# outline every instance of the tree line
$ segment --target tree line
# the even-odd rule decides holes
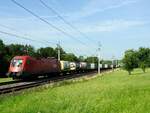
[[[38,49],[36,49],[32,46],[30,45],[14,44],[10,44],[8,45],[4,44],[2,40],[0,40],[0,75],[5,74],[8,70],[11,59],[15,56],[23,55],[27,55],[37,58],[42,58],[53,57],[57,58],[57,56],[58,48],[56,47],[57,48],[47,47],[42,48],[44,47],[42,47]],[[72,53],[68,53],[63,50],[64,49],[60,47],[61,60],[72,61],[81,62],[96,63],[98,62],[98,58],[96,57],[90,56],[85,58],[84,56],[79,56],[79,57]],[[100,61],[104,63],[107,62],[112,62],[110,61]]]
[[[146,68],[149,67],[150,67],[150,48],[147,48],[141,47],[137,50],[134,50],[132,49],[125,51],[125,53],[124,57],[122,61],[123,65],[123,68],[128,71],[129,75],[130,75],[132,71],[136,68],[141,68],[144,73],[146,72]]]

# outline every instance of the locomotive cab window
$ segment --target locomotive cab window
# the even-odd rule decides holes
[[[23,61],[22,59],[14,59],[11,61],[11,65],[14,67],[20,67],[22,65]]]

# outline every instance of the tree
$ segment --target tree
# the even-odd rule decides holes
[[[2,75],[6,73],[8,69],[9,63],[6,58],[6,54],[7,54],[6,48],[2,40],[0,40],[0,75]]]
[[[112,61],[110,60],[102,60],[102,64],[105,64],[112,65]]]
[[[65,53],[66,55],[66,53],[60,45],[59,48],[57,46],[55,49],[56,54],[57,52],[56,59],[58,56],[58,49],[60,51],[60,59],[62,60]]]
[[[72,53],[67,53],[62,55],[62,60],[71,61],[77,61],[78,63],[79,59]]]
[[[139,48],[138,53],[137,51],[138,60],[138,64],[139,66],[143,71],[145,74],[146,66],[147,68],[150,62],[149,57],[150,59],[150,49],[148,48],[141,48],[143,47]]]
[[[78,58],[80,62],[84,62],[85,61],[84,56],[79,56],[79,58]]]
[[[37,50],[37,55],[38,57],[42,57],[46,58],[49,57],[53,57],[57,58],[57,53],[54,49],[50,47],[45,47],[47,48],[41,48]]]
[[[123,62],[123,68],[128,71],[129,75],[131,75],[131,71],[132,72],[134,68],[138,67],[138,61],[137,56],[137,52],[133,50],[128,50],[124,52],[126,53],[125,54],[122,62]]]
[[[36,53],[34,47],[30,45],[25,45],[24,48],[24,53],[27,55],[35,57],[36,55]]]
[[[85,60],[86,62],[91,63],[98,63],[98,58],[93,56],[89,57],[88,56]]]
[[[15,56],[24,55],[35,56],[35,51],[34,47],[30,46],[32,45],[27,45],[15,44],[11,44],[6,46],[7,50],[7,53],[11,59],[12,58]]]

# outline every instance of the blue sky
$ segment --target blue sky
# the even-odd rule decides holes
[[[117,58],[122,58],[124,51],[131,48],[136,49],[141,46],[146,47],[150,47],[150,1],[148,0],[43,0],[46,4],[50,6],[54,9],[79,30],[88,36],[91,40],[91,41],[87,39],[71,28],[62,21],[53,13],[46,8],[37,0],[15,0],[46,20],[51,23],[85,43],[86,43],[86,46],[68,37],[63,35],[63,34],[44,23],[39,20],[24,10],[17,6],[9,0],[0,0],[0,30],[3,31],[14,33],[19,35],[24,36],[37,40],[42,40],[57,43],[59,40],[61,45],[67,52],[72,52],[77,55],[81,55],[88,56],[97,54],[96,49],[98,46],[98,42],[101,42],[102,47],[101,51],[101,55],[103,59],[111,59],[113,54]],[[46,43],[42,44],[28,41],[27,40],[19,39],[5,35],[0,33],[0,38],[7,44],[13,43],[26,44],[31,44],[36,48],[49,46],[56,47],[56,44]]]

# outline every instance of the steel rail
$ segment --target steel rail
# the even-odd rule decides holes
[[[56,77],[43,79],[34,81],[24,82],[20,82],[12,84],[4,85],[0,86],[0,95],[9,93],[19,91],[21,90],[30,88],[44,85],[48,84],[62,81],[71,79],[78,78],[84,76],[90,77],[96,74],[96,71],[92,72],[89,72],[77,74],[69,75],[62,76],[58,76]],[[108,71],[104,70],[103,69],[103,73]]]

